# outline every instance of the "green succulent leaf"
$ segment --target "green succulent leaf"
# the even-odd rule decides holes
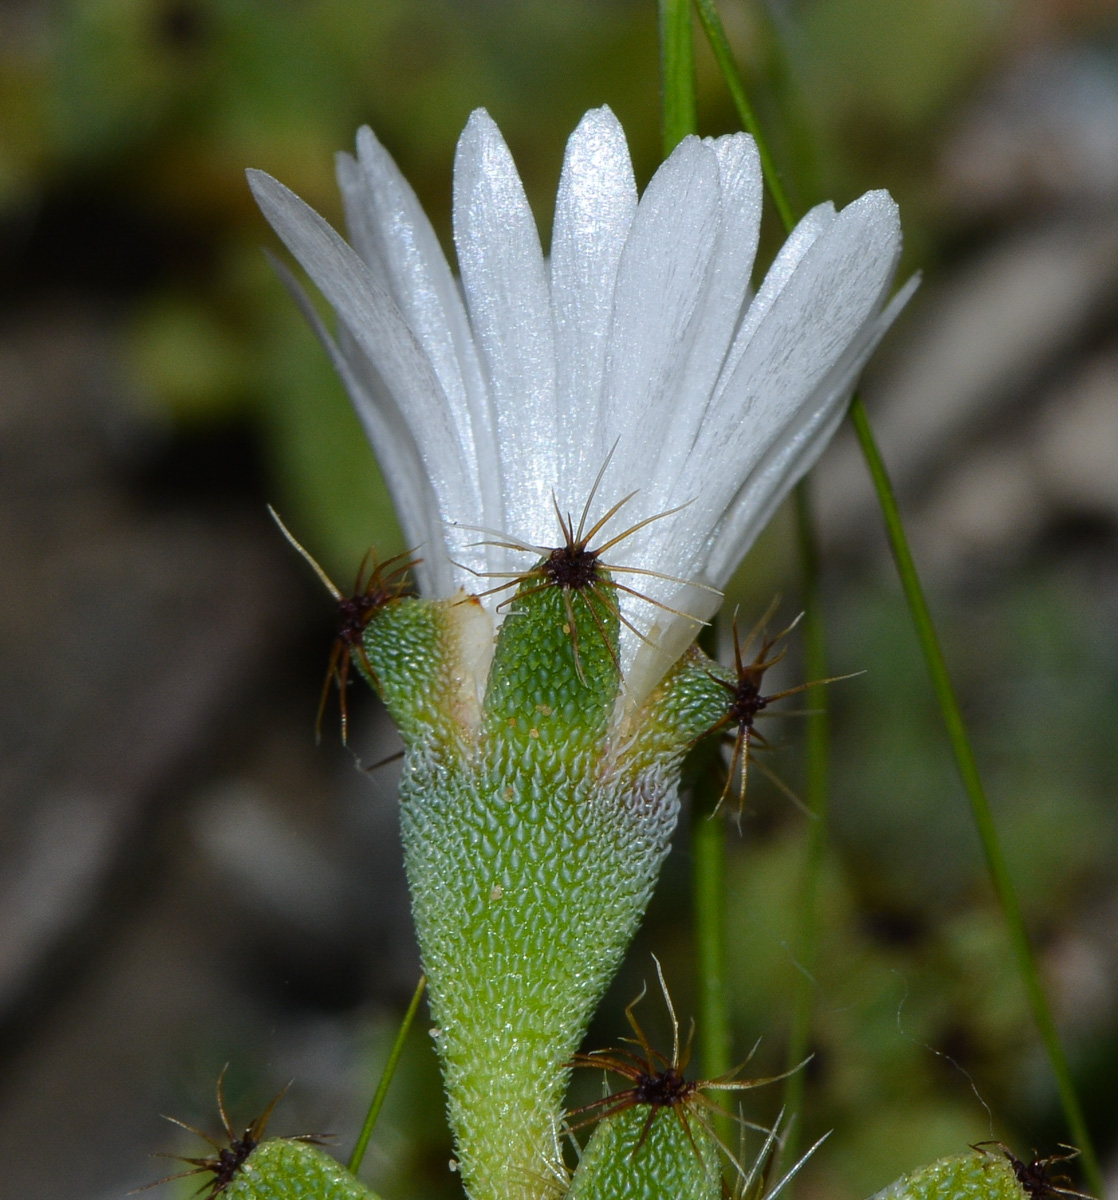
[[[222,1200],[378,1200],[375,1194],[320,1148],[297,1140],[271,1139],[262,1143],[249,1155],[232,1180],[220,1193]]]
[[[617,656],[619,621],[604,568],[591,586],[577,589],[542,583],[538,566],[520,584],[494,644],[489,619],[475,600],[400,600],[384,608],[364,631],[367,663],[408,748],[401,785],[402,832],[417,929],[463,1183],[473,1200],[552,1200],[565,1190],[567,1175],[559,1147],[562,1107],[572,1055],[647,906],[677,818],[679,764],[693,740],[723,716],[728,696],[700,654],[686,654],[635,713],[627,706]]]
[[[707,1129],[686,1107],[657,1109],[638,1103],[601,1121],[590,1140],[574,1176],[567,1200],[720,1200],[722,1189],[718,1149]]]
[[[982,1147],[963,1154],[946,1157],[906,1174],[876,1194],[871,1200],[1030,1200],[1014,1168],[1014,1161],[1004,1150]]]

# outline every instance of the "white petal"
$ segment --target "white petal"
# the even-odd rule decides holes
[[[361,168],[353,156],[345,152],[335,154],[335,174],[341,194],[350,243],[381,285],[392,291],[391,281],[382,251],[382,240],[375,227],[374,207]]]
[[[723,367],[715,392],[716,398],[728,382],[755,330],[769,310],[814,242],[828,229],[836,215],[833,204],[828,201],[815,206],[797,224],[782,246],[766,274],[762,284],[744,316]]]
[[[607,482],[618,481],[617,488],[645,487],[635,504],[635,515],[649,515],[662,505],[650,470],[662,446],[696,329],[695,320],[707,282],[720,231],[720,188],[718,158],[713,150],[692,136],[683,140],[654,176],[640,202],[620,263],[609,344],[598,444],[609,446],[619,441]]]
[[[782,432],[751,476],[746,480],[719,527],[708,560],[708,576],[717,586],[722,587],[790,490],[816,462],[840,424],[861,371],[879,343],[920,282],[915,275],[896,294],[883,312],[866,326],[798,416]]]
[[[718,156],[711,146],[687,137],[658,170],[640,202],[620,264],[610,335],[599,444],[618,444],[594,508],[600,511],[634,488],[640,491],[603,533],[613,536],[630,525],[666,509],[666,482],[655,469],[676,410],[690,351],[698,332],[698,318],[713,272],[713,260],[721,230],[721,185]],[[695,549],[672,537],[680,513],[653,522],[619,544],[608,556],[613,563],[677,575],[681,559]],[[622,615],[643,631],[664,614],[646,601],[624,594],[620,600]],[[637,590],[660,601],[679,584],[649,576],[635,576],[629,582]],[[625,671],[642,643],[630,629],[621,635],[620,661]]]
[[[667,495],[675,482],[706,413],[712,393],[742,315],[759,238],[763,195],[759,156],[753,138],[743,132],[709,142],[718,157],[721,200],[721,229],[712,269],[697,319],[698,332],[694,339],[655,470],[655,476]]]
[[[451,594],[455,587],[450,563],[443,550],[442,525],[437,502],[411,435],[390,394],[369,372],[364,380],[331,337],[299,283],[284,264],[269,254],[270,263],[324,348],[343,383],[376,455],[394,504],[407,546],[422,555],[414,570],[417,584],[424,594],[437,595]]]
[[[551,287],[557,373],[557,420],[560,457],[556,490],[561,507],[578,509],[584,502],[611,445],[599,441],[597,423],[586,416],[596,412],[601,398],[608,335],[620,257],[638,204],[636,186],[624,132],[613,113],[605,107],[587,112],[568,142],[557,197],[550,258]]]
[[[512,158],[494,122],[482,109],[473,112],[457,146],[454,182],[454,231],[463,286],[495,413],[505,525],[509,533],[533,541],[554,540],[556,531],[551,498],[558,458],[555,401],[555,363],[548,283],[536,226]],[[505,555],[493,554],[494,563],[504,562]]]
[[[482,514],[480,498],[473,486],[463,447],[439,383],[430,364],[387,291],[376,283],[369,269],[327,223],[285,187],[262,172],[252,171],[247,173],[254,196],[267,219],[325,296],[395,401],[418,448],[444,516],[461,513],[464,521],[477,524]]]
[[[701,485],[701,500],[681,516],[680,535],[686,528],[696,544],[703,544],[711,530],[711,519],[717,520],[740,489],[741,482],[751,474],[787,428],[795,426],[828,376],[881,308],[901,250],[896,206],[886,192],[867,193],[836,216],[804,254],[755,327],[731,377],[715,400],[694,445],[688,471],[680,484],[693,492]]]
[[[497,460],[492,412],[461,296],[436,235],[417,198],[392,159],[367,126],[357,134],[358,159],[356,165],[364,199],[362,220],[370,227],[371,240],[387,271],[388,287],[439,378],[458,427],[461,440],[476,471],[476,486],[485,499],[486,519],[500,524],[500,492],[495,467]],[[355,205],[347,198],[347,215]],[[339,163],[339,182],[344,172]]]
[[[689,464],[696,501],[676,517],[672,529],[651,527],[656,540],[646,552],[661,568],[721,587],[791,487],[814,464],[842,418],[859,372],[918,282],[910,280],[882,313],[876,312],[891,279],[900,242],[893,203],[881,193],[853,210],[833,236],[864,249],[870,277],[879,271],[880,289],[875,297],[871,288],[843,287],[843,273],[825,244],[814,261],[802,253],[796,255],[807,277],[798,279],[786,268],[778,288],[773,288],[767,309],[790,282],[810,298],[811,291],[841,293],[854,331],[810,393],[801,396],[789,419],[774,422],[740,417],[734,434],[745,433],[745,448],[735,436],[727,436],[720,455],[712,445],[717,428],[704,430],[706,445]],[[658,612],[655,649],[630,636],[621,647],[630,703],[639,702],[688,643],[690,622]],[[641,590],[669,606],[705,619],[713,609],[709,593],[691,588],[675,588],[666,581],[651,579]],[[735,478],[742,481],[724,516],[714,483]],[[801,313],[785,313],[781,326],[789,337],[804,327],[810,337],[813,327]],[[690,566],[679,564],[679,546],[700,552]],[[719,524],[706,553],[701,552],[713,520]],[[743,480],[742,464],[752,461],[752,468]],[[782,320],[779,306],[768,320]],[[826,338],[826,321],[815,330]],[[865,318],[858,324],[857,313],[868,309]],[[804,356],[802,345],[789,353]]]

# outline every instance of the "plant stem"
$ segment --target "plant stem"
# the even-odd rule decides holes
[[[693,862],[693,903],[697,946],[699,1055],[702,1079],[714,1080],[731,1070],[731,1043],[727,1005],[725,965],[726,953],[726,902],[725,823],[722,816],[698,809],[700,788],[692,792],[696,810],[692,824],[691,843]]]
[[[697,132],[697,102],[690,0],[658,0],[660,49],[663,152],[666,158],[682,138]]]
[[[421,975],[394,1042],[368,1111],[361,1131],[347,1166],[353,1175],[358,1172],[385,1099],[426,986],[426,975]]]
[[[895,562],[951,745],[985,855],[989,875],[1005,918],[1016,963],[1057,1087],[1071,1137],[1081,1152],[1085,1175],[1092,1190],[1102,1195],[1102,1174],[1043,986],[1012,879],[1009,873],[969,739],[909,545],[890,480],[861,400],[855,395],[849,411],[884,518]],[[795,215],[758,123],[713,0],[694,0],[698,14],[744,127],[755,137],[765,181],[787,230],[793,227]]]
[[[726,874],[725,821],[719,816],[710,816],[719,798],[705,795],[709,789],[698,781],[692,790],[693,917],[695,925],[698,984],[699,1059],[704,1078],[715,1079],[729,1072],[731,1042],[726,991]],[[664,150],[665,157],[683,137],[697,132],[697,104],[690,0],[659,0]],[[696,780],[707,779],[709,772],[701,772]]]
[[[806,805],[815,818],[809,826],[798,914],[797,962],[803,974],[796,988],[789,1038],[787,1066],[790,1070],[803,1061],[809,1046],[815,994],[811,980],[817,951],[819,879],[827,840],[829,713],[824,686],[808,688],[807,701],[812,714],[808,719],[806,743]],[[794,227],[796,216],[754,112],[713,0],[695,0],[696,9],[743,126],[755,139],[766,183],[787,233]],[[799,556],[803,589],[805,666],[808,679],[822,679],[827,675],[825,627],[819,590],[819,563],[807,480],[802,482],[795,492]],[[781,1154],[794,1162],[801,1133],[805,1073],[800,1069],[789,1076],[785,1086],[783,1106],[791,1125]]]
[[[1100,1167],[1041,979],[1015,888],[1003,852],[989,804],[895,498],[895,494],[861,399],[855,396],[849,412],[879,500],[894,559],[964,787],[967,794],[992,883],[1008,927],[1012,949],[1055,1080],[1072,1140],[1081,1152],[1084,1172],[1091,1189],[1101,1196],[1103,1187]]]
[[[783,1160],[795,1163],[802,1138],[805,1071],[795,1069],[804,1061],[809,1049],[816,992],[813,980],[819,935],[819,887],[828,834],[829,766],[830,726],[826,686],[820,684],[809,686],[805,695],[809,711],[805,749],[806,777],[805,802],[812,816],[807,832],[807,844],[798,906],[796,960],[801,975],[795,987],[786,1066],[791,1073],[785,1084],[783,1109],[791,1124],[781,1152]],[[808,680],[823,680],[828,673],[818,554],[808,480],[800,482],[795,493],[799,550],[801,565],[805,670]]]
[[[757,146],[765,182],[786,230],[790,232],[796,222],[796,216],[747,94],[742,76],[735,59],[715,4],[713,0],[694,0],[696,10],[730,94],[736,111],[744,129],[753,136]]]

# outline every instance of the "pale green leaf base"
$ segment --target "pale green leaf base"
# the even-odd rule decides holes
[[[686,1109],[661,1109],[656,1113],[638,1150],[651,1111],[648,1105],[636,1105],[601,1122],[589,1142],[573,1180],[567,1200],[719,1200],[722,1194],[718,1149],[707,1131]]]
[[[273,1139],[264,1142],[253,1151],[232,1181],[221,1194],[221,1200],[378,1200],[377,1196],[347,1171],[333,1158],[318,1147],[297,1141]]]
[[[689,745],[725,712],[729,696],[696,651],[684,657],[636,715],[620,703],[616,616],[597,590],[568,595],[533,578],[521,588],[502,625],[479,699],[484,653],[477,626],[488,619],[476,603],[402,600],[386,608],[366,630],[366,650],[382,692],[408,747],[400,789],[403,842],[415,919],[463,1183],[472,1200],[555,1200],[568,1186],[560,1146],[560,1122],[572,1055],[645,910],[677,820],[679,765]]]
[[[992,1148],[943,1158],[903,1176],[875,1195],[871,1200],[1027,1200],[1026,1194],[1005,1154]]]

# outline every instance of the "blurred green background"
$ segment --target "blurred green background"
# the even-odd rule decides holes
[[[642,185],[659,161],[656,9],[634,0],[5,0],[0,18],[0,534],[11,589],[3,608],[7,764],[0,792],[0,931],[22,947],[0,961],[0,1142],[14,1196],[106,1198],[154,1177],[145,1150],[199,1151],[151,1118],[161,1109],[213,1129],[212,1080],[229,1060],[228,1100],[243,1122],[294,1074],[276,1131],[334,1128],[347,1151],[417,971],[394,848],[391,768],[368,779],[332,744],[315,753],[309,733],[329,641],[328,610],[260,515],[270,500],[332,574],[347,580],[370,543],[384,556],[403,549],[382,482],[340,385],[259,250],[275,243],[247,194],[244,167],[265,168],[339,224],[332,158],[368,122],[396,157],[448,245],[452,147],[471,109],[487,106],[513,148],[546,241],[564,141],[585,108],[608,102],[624,123]],[[1118,1145],[1118,745],[1118,336],[1118,11],[1100,0],[725,0],[720,9],[791,190],[801,205],[887,186],[902,205],[908,270],[927,280],[866,384],[905,507],[1092,1128],[1108,1163]],[[802,1197],[855,1200],[923,1161],[992,1137],[1048,1154],[1065,1133],[874,512],[849,444],[824,460],[817,479],[833,669],[867,674],[836,686],[832,820],[805,1137],[835,1130],[797,1185]],[[799,968],[792,951],[805,819],[756,772],[729,869],[732,999],[737,1056],[762,1039],[750,1073],[779,1068]],[[365,1169],[386,1200],[458,1195],[426,1027],[417,1028]],[[660,955],[681,1014],[694,1004],[686,818],[648,922],[589,1039],[600,1048],[625,1033],[622,1012]],[[151,777],[98,769],[104,795],[135,796],[102,831],[34,823],[82,772],[81,739],[108,738],[93,718],[150,750]],[[795,541],[785,512],[750,556],[728,598],[752,615],[781,590],[795,611]],[[163,703],[154,687],[216,663],[192,708],[158,737],[144,722]],[[736,128],[726,91],[699,37],[700,128],[711,135]],[[354,697],[361,757],[372,762],[395,749],[376,706]],[[781,721],[770,765],[798,788],[801,730]],[[778,1087],[747,1095],[746,1115],[771,1122],[780,1102]],[[658,1002],[646,1000],[646,1026],[668,1036]],[[574,1096],[591,1099],[601,1081],[580,1078]],[[761,259],[780,243],[771,213]]]

